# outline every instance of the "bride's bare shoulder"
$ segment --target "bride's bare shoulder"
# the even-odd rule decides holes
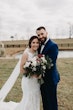
[[[28,55],[28,48],[26,48],[23,53],[22,56],[22,57],[26,57],[27,59]]]
[[[24,54],[28,54],[29,50],[29,48],[26,48],[23,53]]]

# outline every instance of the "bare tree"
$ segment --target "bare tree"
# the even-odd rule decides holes
[[[68,22],[69,26],[69,38],[71,39],[73,32],[73,24],[69,23]]]
[[[14,38],[14,36],[9,37],[13,40]]]

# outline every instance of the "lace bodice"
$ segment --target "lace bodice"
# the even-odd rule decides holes
[[[39,53],[37,51],[34,53],[30,52],[30,49],[28,48],[26,48],[23,54],[26,53],[28,56],[28,60],[30,60]]]

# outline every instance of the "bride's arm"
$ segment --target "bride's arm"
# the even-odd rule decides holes
[[[26,62],[28,58],[27,52],[26,54],[25,52],[22,56],[20,64],[20,73],[23,74],[25,72],[23,68],[23,67]]]

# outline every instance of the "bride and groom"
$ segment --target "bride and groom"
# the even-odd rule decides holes
[[[48,55],[51,58],[53,63],[53,67],[51,69],[47,70],[46,71],[45,75],[43,76],[42,77],[44,81],[44,83],[40,85],[38,82],[38,79],[36,75],[35,75],[30,78],[26,77],[23,74],[22,83],[23,97],[20,104],[19,105],[16,110],[40,110],[40,93],[41,93],[43,105],[43,109],[46,110],[58,110],[57,99],[57,85],[59,81],[59,74],[57,70],[56,63],[57,58],[58,54],[58,46],[48,38],[47,39],[48,34],[45,28],[46,27],[40,27],[36,29],[37,36],[32,36],[29,40],[29,48],[25,49],[25,50],[21,59],[20,67],[20,71],[22,74],[25,73],[25,69],[24,71],[23,67],[27,60],[29,61],[30,60],[36,55],[41,54],[39,53],[46,55],[44,56]],[[22,107],[23,108],[19,109],[21,106],[22,104]]]
[[[40,110],[40,99],[42,95],[43,110],[58,110],[57,97],[57,85],[60,79],[58,71],[57,72],[56,62],[58,54],[58,48],[57,44],[52,41],[52,40],[47,37],[48,35],[47,31],[46,31],[45,27],[41,26],[43,27],[38,27],[36,30],[37,36],[32,36],[29,40],[29,45],[28,45],[29,47],[25,49],[24,53],[23,53],[20,64],[20,72],[21,74],[25,73],[25,70],[23,68],[24,64],[26,64],[26,62],[30,60],[35,56],[36,56],[41,53],[42,54],[46,55],[44,56],[48,56],[52,59],[53,65],[54,66],[50,69],[47,69],[45,73],[46,74],[42,76],[42,78],[44,82],[40,86],[40,83],[38,83],[38,79],[37,75],[33,75],[33,76],[29,78],[30,77],[25,77],[25,75],[23,75],[21,83],[23,94],[22,100],[20,102],[15,108],[14,110]]]

